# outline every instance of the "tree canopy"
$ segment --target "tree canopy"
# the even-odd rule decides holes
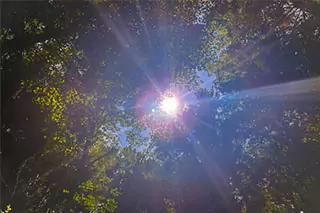
[[[1,125],[2,129],[1,154],[1,211],[6,212],[149,212],[187,213],[196,212],[232,212],[255,213],[316,212],[320,208],[318,200],[320,190],[320,123],[319,94],[320,4],[318,0],[302,1],[283,0],[259,1],[244,0],[126,1],[49,1],[38,2],[1,2]],[[158,109],[166,97],[175,97],[179,111],[171,115]],[[201,79],[200,72],[206,72],[205,82]],[[202,85],[209,82],[209,89]]]

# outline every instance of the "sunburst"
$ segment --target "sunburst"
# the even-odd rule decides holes
[[[177,112],[179,109],[179,100],[175,97],[167,97],[163,99],[160,104],[160,107],[159,107],[161,111],[169,115],[173,115],[177,114]]]

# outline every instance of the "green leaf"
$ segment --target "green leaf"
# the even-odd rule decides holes
[[[63,193],[69,194],[71,192],[69,190],[65,189],[63,189]]]

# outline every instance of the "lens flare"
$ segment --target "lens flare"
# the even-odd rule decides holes
[[[169,97],[162,100],[162,102],[160,104],[160,109],[164,112],[170,115],[172,115],[176,113],[178,108],[179,103],[178,102],[177,98],[173,97]]]
[[[137,101],[135,106],[138,118],[139,123],[144,126],[150,129],[150,134],[162,140],[167,140],[171,138],[175,135],[175,137],[180,134],[184,135],[186,133],[191,129],[195,122],[193,116],[197,101],[196,97],[193,92],[186,89],[174,86],[170,86],[168,89],[160,91],[151,89],[146,90],[146,92],[142,93]]]

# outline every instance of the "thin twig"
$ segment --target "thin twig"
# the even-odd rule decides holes
[[[9,193],[11,193],[10,187],[9,187],[4,178],[2,174],[1,175],[1,179],[3,183],[8,189]]]
[[[11,200],[15,194],[17,188],[19,183],[19,180],[21,172],[25,166],[27,162],[29,159],[26,159],[22,165],[21,166],[18,172],[16,179],[16,183],[14,187],[13,191],[11,195]]]

